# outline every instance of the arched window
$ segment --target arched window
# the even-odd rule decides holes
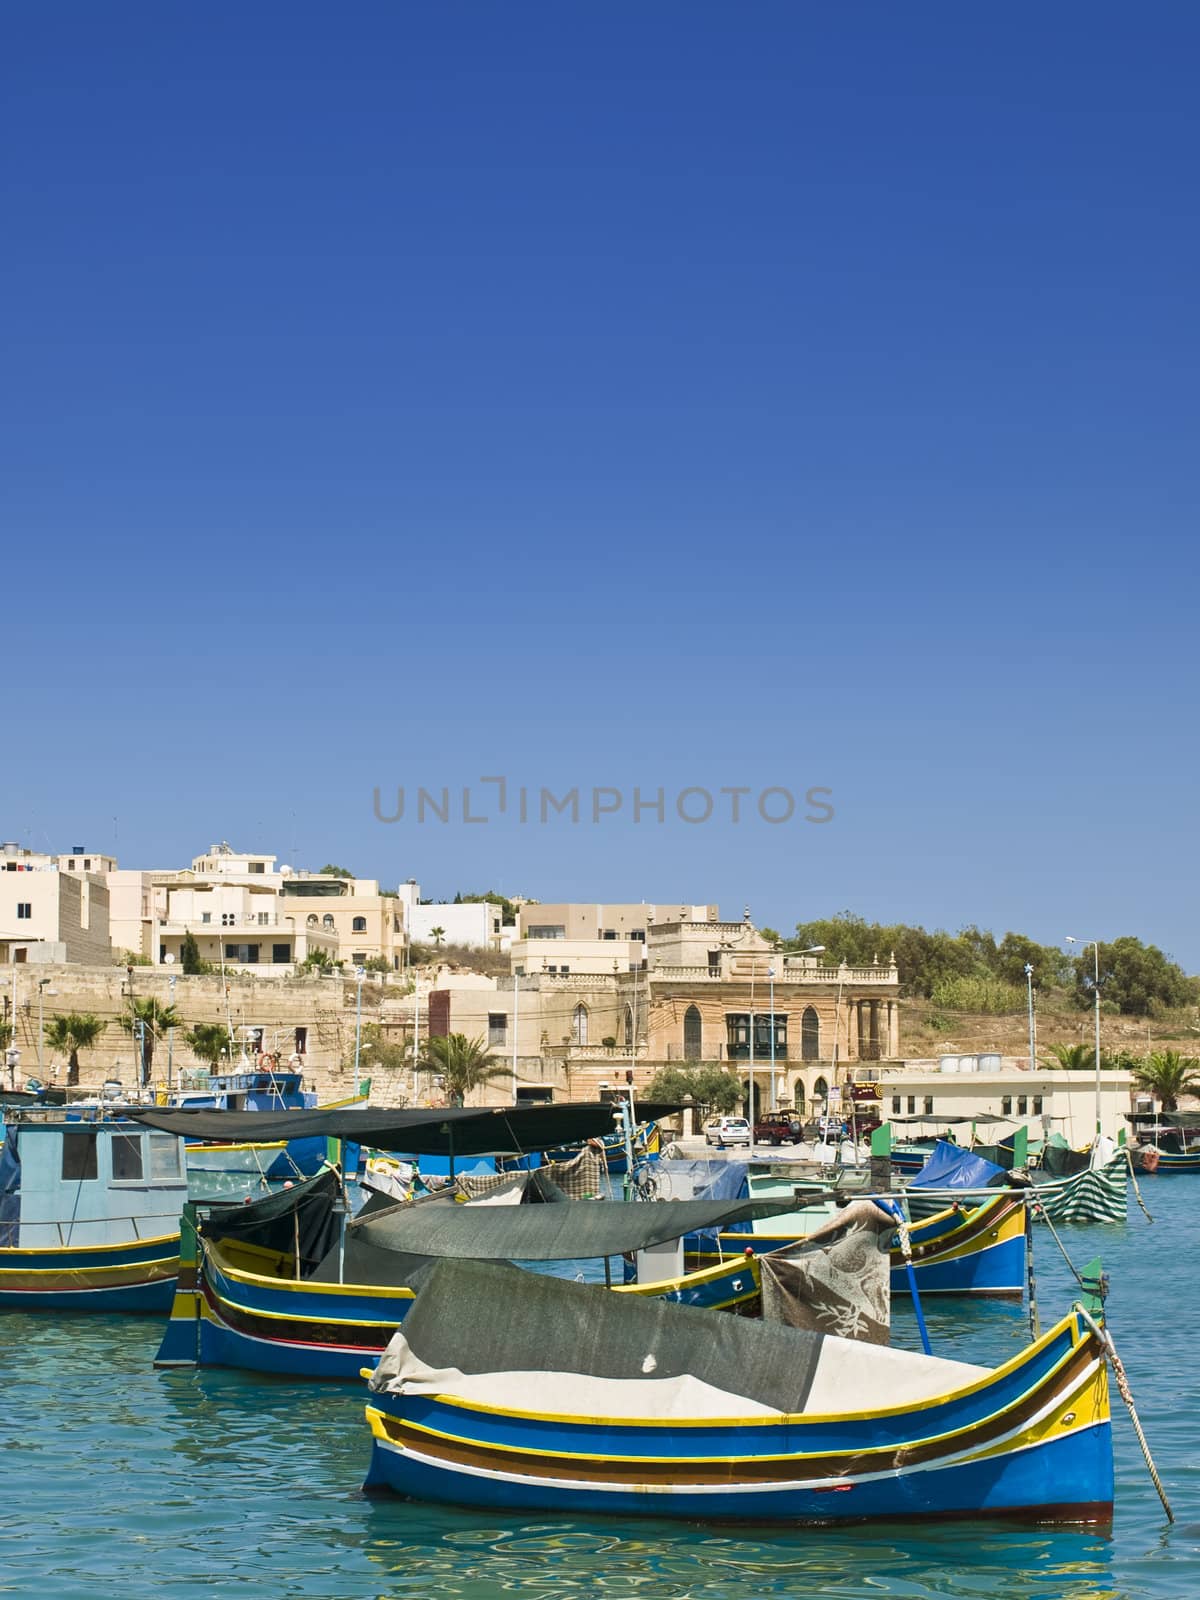
[[[367,928],[367,919],[363,916],[355,916],[352,920],[352,931],[357,932],[365,932]]]
[[[793,1102],[796,1113],[802,1117],[806,1109],[804,1081],[800,1078],[796,1078],[793,1088]]]
[[[581,1003],[575,1007],[572,1017],[571,1040],[574,1045],[588,1045],[588,1008]]]
[[[702,1058],[702,1022],[700,1010],[694,1005],[690,1005],[686,1010],[683,1021],[684,1060],[697,1061]]]
[[[624,1016],[623,1020],[624,1032],[623,1043],[628,1046],[632,1045],[634,1034],[634,1022],[632,1008],[627,1004],[624,1009]]]
[[[332,914],[326,913],[322,918],[322,924],[325,928],[332,929],[336,926]]]
[[[807,1061],[815,1061],[820,1059],[820,1025],[817,1011],[812,1007],[808,1007],[803,1014],[801,1026],[801,1059]]]
[[[823,1076],[818,1076],[813,1085],[812,1096],[814,1103],[819,1099],[822,1103],[822,1109],[824,1109],[828,1099],[828,1086],[826,1081]]]
[[[306,925],[310,927],[318,926],[319,920],[317,913],[309,913],[306,919]]]

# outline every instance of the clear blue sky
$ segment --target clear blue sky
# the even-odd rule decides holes
[[[507,4],[197,7],[24,1],[6,8],[3,60],[3,425],[0,464],[7,598],[5,835],[41,848],[114,847],[125,865],[173,865],[221,838],[314,867],[331,857],[388,882],[414,876],[436,897],[489,885],[542,898],[708,900],[780,928],[848,906],[872,918],[1020,929],[1044,940],[1138,933],[1200,970],[1196,907],[1197,258],[1196,7],[1088,5]],[[832,823],[592,823],[380,824],[371,790],[461,785],[497,773],[532,789],[665,787],[832,788]]]

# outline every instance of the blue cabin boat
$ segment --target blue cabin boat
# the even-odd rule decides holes
[[[317,1095],[303,1089],[302,1073],[271,1068],[253,1068],[246,1062],[236,1071],[212,1075],[205,1084],[175,1092],[170,1102],[173,1108],[250,1111],[278,1111],[316,1107]],[[238,1174],[272,1180],[312,1176],[320,1167],[327,1153],[327,1141],[321,1136],[266,1143],[188,1141],[188,1169],[195,1174]]]
[[[91,1117],[48,1111],[10,1112],[0,1162],[0,1309],[37,1310],[164,1312],[172,1305],[179,1262],[179,1216],[188,1196],[183,1139],[98,1113]]]

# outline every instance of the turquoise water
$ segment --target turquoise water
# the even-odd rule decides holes
[[[1128,1369],[1138,1407],[1179,1520],[1169,1531],[1124,1413],[1114,1394],[1118,1498],[1112,1533],[981,1522],[796,1531],[705,1527],[660,1522],[486,1517],[359,1495],[369,1450],[361,1389],[257,1379],[231,1371],[156,1372],[151,1365],[160,1334],[156,1319],[6,1316],[2,1321],[4,1389],[0,1433],[0,1593],[64,1600],[313,1596],[323,1600],[476,1600],[509,1594],[524,1600],[563,1600],[587,1594],[606,1600],[745,1600],[749,1597],[1001,1597],[1034,1600],[1200,1597],[1200,1377],[1193,1352],[1200,1311],[1193,1208],[1200,1199],[1200,1178],[1147,1179],[1142,1189],[1157,1220],[1151,1228],[1132,1203],[1128,1227],[1060,1230],[1077,1266],[1099,1253],[1111,1275],[1110,1326]],[[1028,1332],[1024,1310],[1000,1304],[930,1303],[926,1312],[936,1353],[992,1362],[1013,1353]],[[1037,1229],[1039,1302],[1048,1323],[1072,1298],[1072,1281],[1046,1229]],[[918,1347],[911,1309],[897,1303],[895,1343]]]

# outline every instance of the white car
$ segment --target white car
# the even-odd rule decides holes
[[[744,1144],[748,1147],[752,1144],[752,1130],[747,1118],[726,1116],[712,1119],[704,1127],[706,1145],[721,1145]]]

